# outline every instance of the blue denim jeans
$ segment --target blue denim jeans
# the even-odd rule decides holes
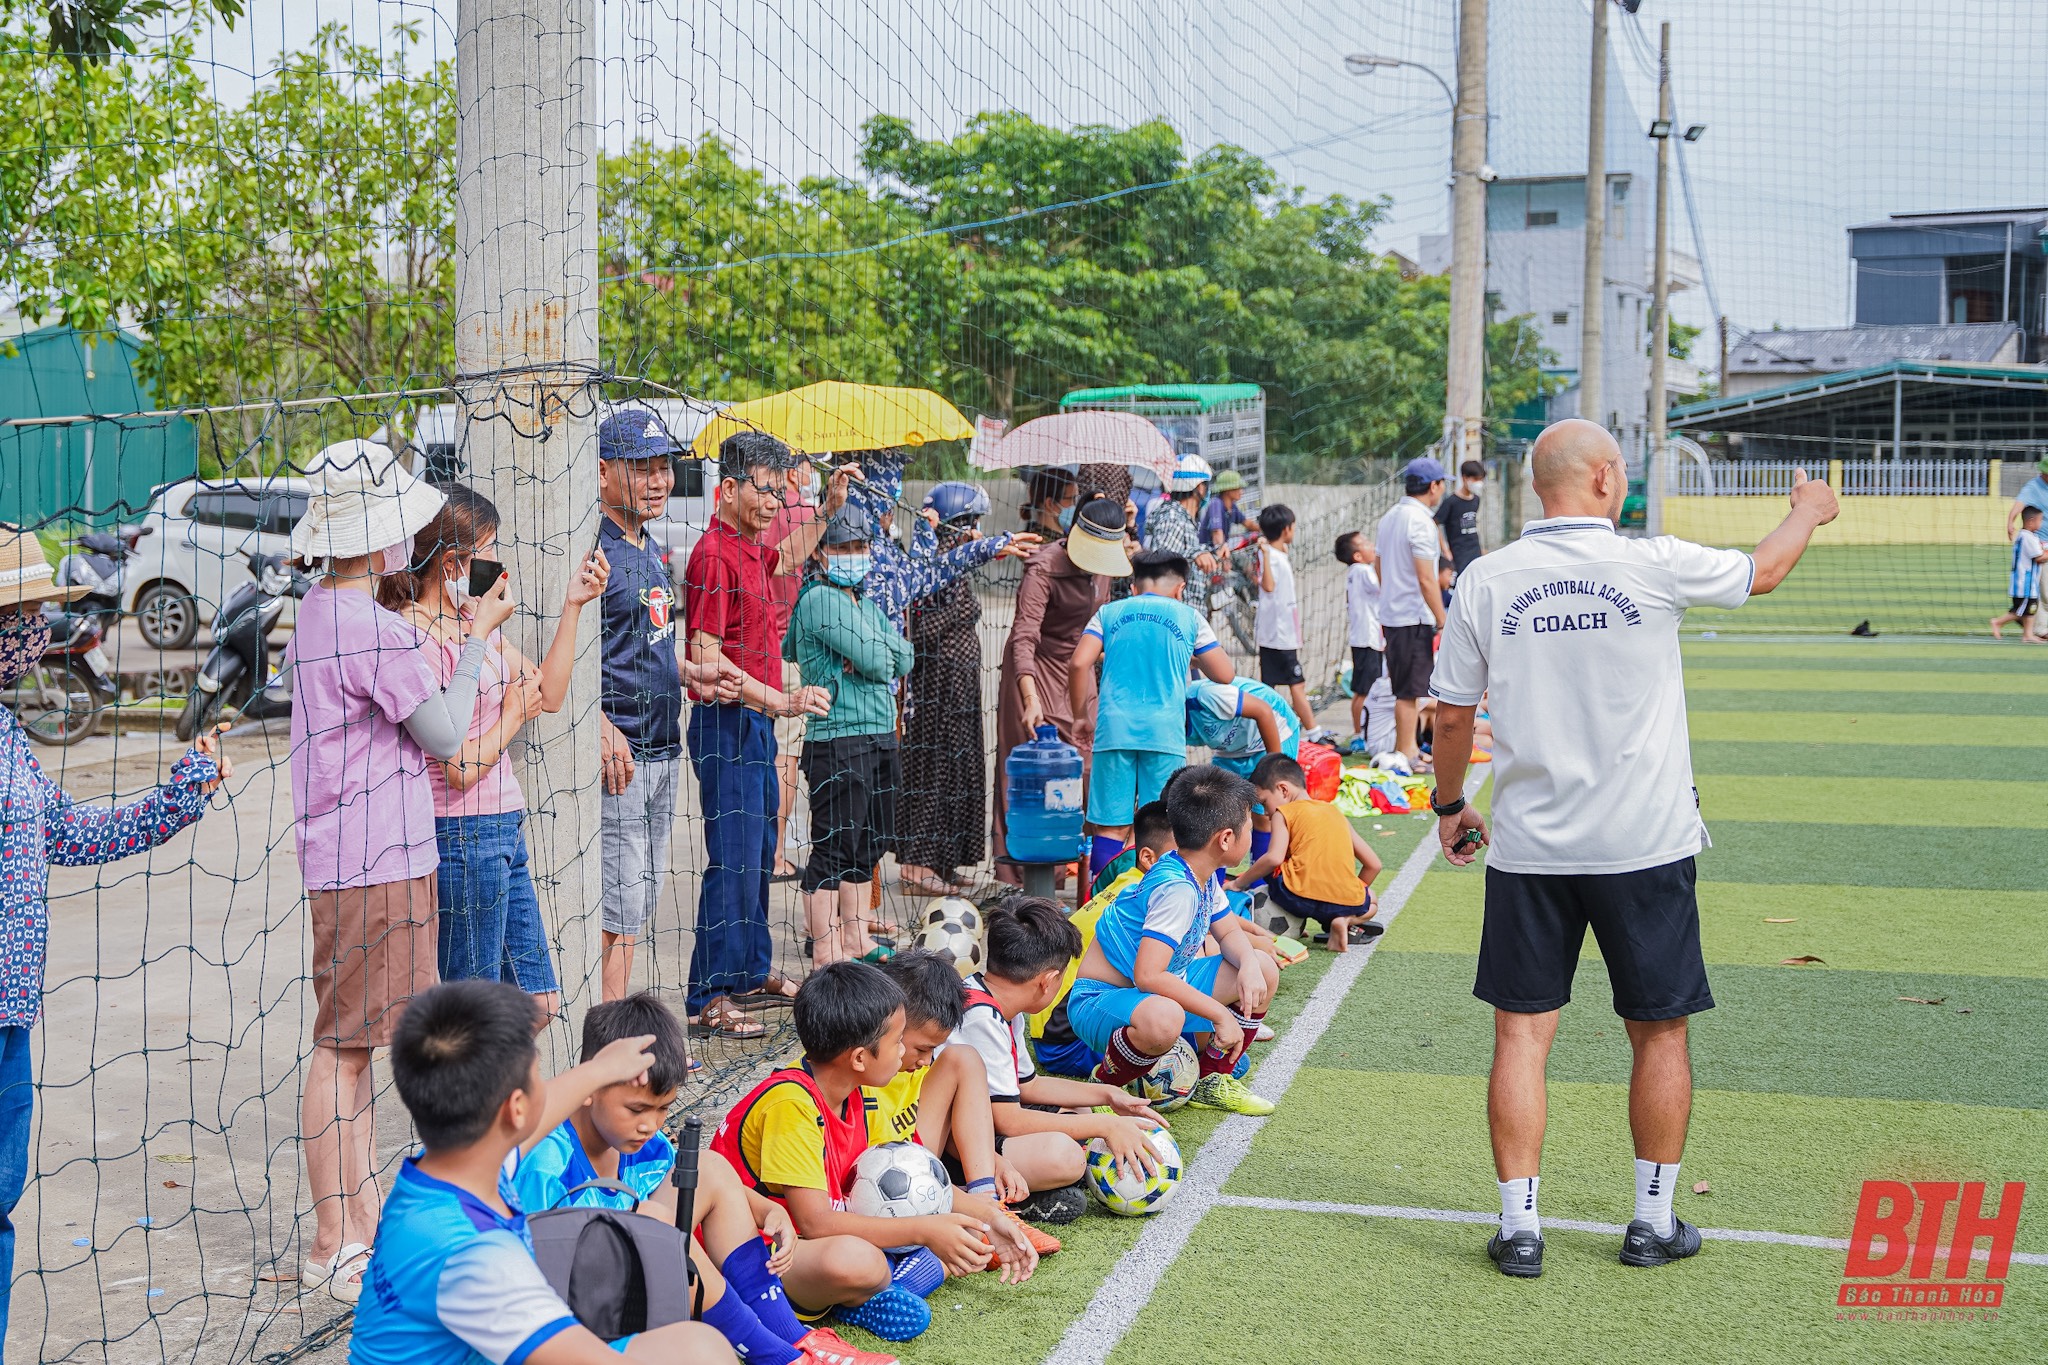
[[[559,989],[528,863],[522,811],[497,814],[437,818],[438,968],[441,981],[480,979],[506,982],[535,995]]]
[[[30,1047],[31,1030],[27,1027],[0,1028],[0,1342],[4,1342],[8,1324],[16,1238],[12,1215],[24,1190],[30,1162],[30,1140],[34,1085]]]
[[[699,784],[705,831],[706,855],[689,976],[688,1007],[693,1014],[714,996],[759,989],[769,974],[773,955],[767,911],[779,791],[773,723],[759,712],[736,705],[692,705],[688,723],[688,749]]]

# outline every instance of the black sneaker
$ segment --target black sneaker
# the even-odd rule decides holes
[[[1621,1264],[1638,1267],[1659,1267],[1697,1254],[1703,1245],[1699,1229],[1681,1219],[1674,1219],[1674,1232],[1667,1238],[1659,1238],[1645,1220],[1633,1220],[1626,1230],[1619,1257]]]
[[[1488,1244],[1487,1254],[1503,1275],[1520,1278],[1535,1278],[1542,1274],[1543,1240],[1540,1233],[1523,1231],[1505,1237],[1497,1231]]]
[[[1027,1199],[1011,1206],[1014,1212],[1028,1222],[1055,1225],[1068,1224],[1078,1219],[1087,1208],[1088,1198],[1082,1186],[1078,1183],[1032,1193]]]

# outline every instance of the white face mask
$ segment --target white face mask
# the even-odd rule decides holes
[[[444,579],[444,593],[450,605],[459,609],[465,606],[472,600],[467,572],[460,575]]]
[[[373,567],[377,573],[384,575],[396,574],[407,569],[411,563],[414,551],[414,539],[409,533],[401,542],[386,548],[373,555]]]

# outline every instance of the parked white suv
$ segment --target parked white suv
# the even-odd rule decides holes
[[[290,531],[308,506],[308,483],[301,478],[267,477],[211,481],[186,480],[160,488],[141,520],[149,529],[127,565],[126,609],[134,615],[145,641],[159,649],[183,649],[192,645],[202,622],[210,622],[228,596],[250,577],[246,563],[247,553],[288,554]],[[285,624],[292,621],[297,599],[286,598]]]

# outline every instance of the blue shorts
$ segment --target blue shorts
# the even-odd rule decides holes
[[[1085,811],[1085,820],[1099,827],[1112,828],[1132,825],[1138,807],[1158,799],[1168,779],[1185,764],[1185,754],[1113,749],[1094,750]]]
[[[1102,1054],[1077,1039],[1060,1043],[1049,1043],[1040,1038],[1033,1045],[1034,1056],[1039,1070],[1060,1076],[1087,1078],[1102,1059]]]
[[[1120,988],[1094,979],[1077,977],[1067,999],[1068,1021],[1077,1039],[1098,1053],[1105,1052],[1111,1035],[1118,1029],[1129,1025],[1138,1007],[1152,997],[1151,993],[1135,987]],[[1179,975],[1194,988],[1213,997],[1219,972],[1224,960],[1219,954],[1194,959]],[[1191,1021],[1203,1025],[1199,1032],[1207,1034],[1206,1020]],[[1183,1037],[1195,1037],[1195,1030],[1184,1030]]]

